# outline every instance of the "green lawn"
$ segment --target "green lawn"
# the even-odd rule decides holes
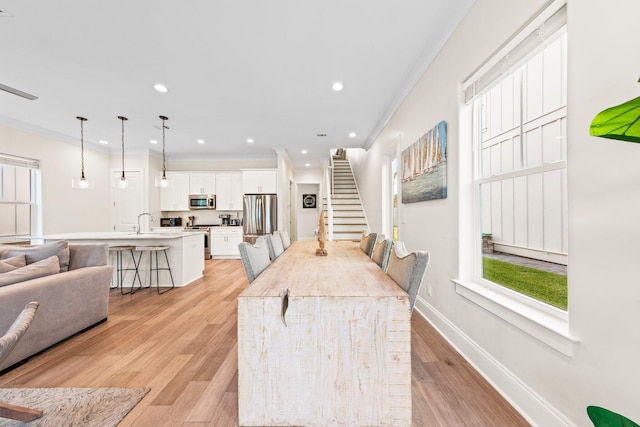
[[[567,310],[567,277],[562,275],[557,274],[517,265],[506,262],[483,257],[483,277],[488,280],[519,292],[564,310]]]

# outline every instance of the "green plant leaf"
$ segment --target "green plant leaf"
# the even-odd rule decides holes
[[[591,124],[590,129],[590,135],[595,136],[633,142],[640,143],[640,96],[620,105],[609,108],[596,115]]]
[[[594,406],[588,406],[587,411],[588,415],[595,427],[640,427],[638,424],[621,415],[600,407]]]

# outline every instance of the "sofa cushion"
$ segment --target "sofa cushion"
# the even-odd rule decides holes
[[[27,265],[50,257],[54,255],[58,257],[59,261],[59,272],[69,271],[69,249],[67,241],[57,241],[41,245],[4,245],[0,246],[0,259],[20,255],[24,255],[26,260]]]
[[[21,267],[24,267],[26,264],[25,256],[23,255],[16,256],[4,259],[0,259],[0,273],[3,273],[11,271]]]
[[[5,286],[41,277],[59,273],[59,260],[58,256],[54,255],[48,258],[32,263],[20,268],[18,268],[12,271],[0,274],[0,286]]]

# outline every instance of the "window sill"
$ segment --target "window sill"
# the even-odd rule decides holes
[[[551,308],[547,309],[543,304],[533,303],[517,296],[510,295],[511,291],[502,292],[502,290],[492,289],[495,285],[489,285],[468,281],[453,279],[455,286],[456,293],[462,296],[563,354],[569,357],[573,356],[579,342],[577,338],[570,335],[567,313]]]

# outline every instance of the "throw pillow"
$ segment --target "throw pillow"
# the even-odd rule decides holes
[[[0,259],[24,254],[27,264],[31,264],[38,261],[48,258],[55,255],[59,258],[59,272],[69,271],[69,249],[67,241],[57,241],[41,245],[0,245]]]
[[[9,258],[3,259],[0,260],[0,273],[3,273],[11,271],[26,265],[25,255],[20,255]]]
[[[0,286],[5,286],[41,277],[59,273],[59,260],[57,256],[53,255],[54,256],[29,264],[24,267],[18,268],[12,271],[0,274]]]

